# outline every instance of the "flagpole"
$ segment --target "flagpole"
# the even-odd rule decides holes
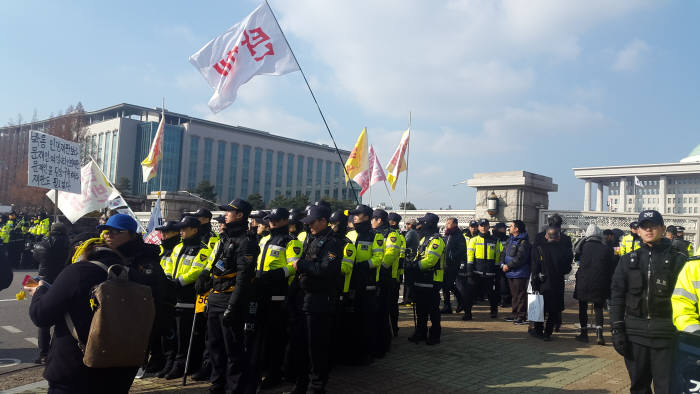
[[[159,165],[159,185],[158,198],[161,195],[163,178],[162,175],[162,168],[164,164],[164,151],[163,147],[164,143],[165,123],[164,102],[164,98],[163,96],[162,107],[162,114],[163,130],[163,134],[161,137],[161,146],[159,150],[161,157]]]
[[[396,210],[396,207],[392,197],[387,184],[386,179],[383,182],[385,186],[387,192],[392,205],[392,210]]]
[[[405,186],[404,203],[404,216],[406,216],[407,204],[408,184],[408,171],[409,167],[410,149],[410,139],[411,121],[412,115],[410,110],[409,112],[409,137],[406,154]],[[400,170],[400,159],[399,162],[395,165],[399,166],[399,172]]]
[[[278,28],[282,35],[297,65],[309,91],[315,103],[333,143],[341,164],[348,180],[350,177],[344,163],[338,147],[324,115],[306,76],[293,51],[277,19],[275,14],[267,0],[265,0],[265,3],[268,7]],[[354,188],[355,187],[350,187],[357,203],[360,204],[360,201]]]

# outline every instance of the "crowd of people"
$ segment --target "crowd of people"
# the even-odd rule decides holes
[[[656,393],[670,392],[674,341],[678,334],[700,331],[697,303],[700,266],[692,256],[694,247],[675,226],[664,226],[663,217],[657,211],[643,211],[626,236],[591,224],[575,243],[563,230],[560,215],[549,216],[545,230],[529,237],[525,222],[497,223],[492,229],[487,219],[469,222],[463,233],[456,218],[447,218],[443,234],[438,227],[439,217],[430,213],[400,229],[401,215],[359,204],[354,210],[333,212],[323,200],[301,210],[278,208],[267,211],[253,211],[248,201],[237,199],[219,208],[226,213],[214,219],[205,208],[157,228],[163,237],[159,246],[144,243],[133,218],[123,214],[112,215],[98,227],[98,234],[68,241],[63,225],[53,224],[50,234],[35,247],[34,254],[41,263],[39,287],[26,289],[33,295],[29,316],[40,328],[40,344],[49,342],[49,327],[55,326],[49,354],[41,353],[40,362],[47,362],[45,374],[52,393],[127,392],[138,372],[166,379],[190,378],[210,381],[210,392],[251,393],[289,381],[295,383],[291,393],[324,393],[333,365],[368,365],[390,353],[392,339],[398,336],[399,304],[415,308],[415,327],[408,340],[417,344],[438,345],[441,337],[441,314],[452,313],[452,298],[464,321],[473,320],[472,306],[485,300],[492,319],[498,318],[498,306],[512,308],[504,320],[528,327],[529,334],[549,342],[562,323],[566,277],[577,263],[573,297],[579,302],[579,341],[588,342],[588,312],[592,305],[597,344],[604,345],[604,310],[609,308],[613,347],[625,358],[633,393],[649,392],[652,382]],[[129,279],[152,288],[155,317],[143,363],[111,368],[88,368],[83,360],[85,350],[75,345],[88,343],[95,304],[93,288],[105,279],[105,271],[95,264],[128,266]],[[542,294],[545,319],[528,321],[528,294]]]

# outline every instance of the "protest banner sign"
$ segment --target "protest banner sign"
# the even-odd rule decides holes
[[[74,142],[68,141],[52,135],[32,130],[29,135],[28,158],[28,186],[38,187],[80,194],[81,190],[81,178],[80,145]]]

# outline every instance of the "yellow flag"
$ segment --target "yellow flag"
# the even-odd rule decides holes
[[[403,134],[400,142],[390,161],[387,166],[387,179],[394,191],[395,189],[399,174],[407,169],[407,164],[404,156],[408,150],[410,137],[410,128],[403,133]]]
[[[345,164],[346,174],[346,184],[351,179],[353,179],[357,176],[368,170],[369,166],[368,155],[368,145],[366,128],[363,129],[358,139]]]

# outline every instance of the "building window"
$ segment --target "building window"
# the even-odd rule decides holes
[[[326,185],[330,185],[331,181],[331,176],[330,178],[331,170],[331,163],[330,161],[326,161],[325,176],[325,183]]]
[[[255,148],[254,155],[253,189],[252,194],[260,194],[261,167],[262,165],[262,148]]]
[[[223,191],[224,177],[224,166],[226,146],[227,145],[225,141],[218,141],[217,160],[216,185],[217,197],[218,201],[224,201]]]
[[[671,213],[671,208],[669,207],[667,207],[667,213]]]
[[[338,189],[333,189],[333,198],[337,200],[338,198]]]
[[[282,185],[283,174],[284,160],[284,152],[277,152],[276,175],[276,187],[281,189]]]
[[[188,180],[188,189],[193,190],[196,186],[196,179],[198,156],[199,136],[190,136],[190,152],[189,157]]]
[[[304,156],[298,156],[297,159],[297,169],[296,167],[297,173],[297,188],[301,188],[303,184],[303,174]]]
[[[316,190],[315,193],[315,201],[317,201],[321,200],[321,192],[320,190]]]
[[[272,184],[272,180],[273,150],[266,150],[265,182],[264,187],[263,196],[265,203],[269,202],[271,195]]]
[[[204,141],[204,145],[203,176],[203,180],[210,181],[210,177],[212,164],[212,159],[213,151],[212,147],[213,143],[213,139],[205,138]]]
[[[292,154],[288,154],[287,157],[287,165],[286,182],[286,186],[288,191],[292,191],[291,190],[293,186],[294,164],[294,155]]]
[[[236,181],[237,163],[238,149],[239,145],[235,143],[231,143],[230,146],[231,153],[230,154],[230,165],[229,180],[228,201],[231,201],[236,198],[235,191],[236,193]]]
[[[104,133],[100,133],[98,136],[97,149],[97,157],[96,157],[99,162],[99,167],[103,169],[104,169],[103,149],[103,145]]]
[[[321,185],[322,181],[322,175],[323,165],[323,161],[319,159],[317,159],[316,176],[316,185]]]
[[[243,146],[242,169],[242,175],[241,194],[241,198],[248,199],[249,195],[249,180],[250,164],[251,146]]]
[[[306,168],[307,172],[307,180],[306,185],[308,186],[312,186],[313,184],[313,158],[307,158],[307,164]]]
[[[112,181],[115,181],[116,162],[117,146],[118,136],[118,132],[119,131],[115,130],[112,133],[112,146],[111,150],[110,173],[110,177]]]
[[[334,167],[334,176],[336,181],[340,181],[340,177],[341,177],[340,173],[341,173],[341,164],[336,162]]]

